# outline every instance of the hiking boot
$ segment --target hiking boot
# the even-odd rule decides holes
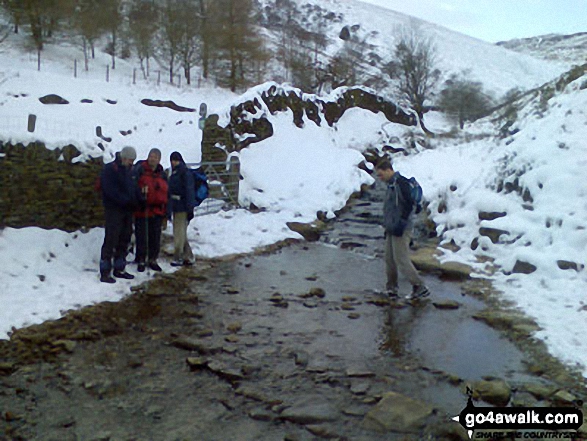
[[[154,271],[161,272],[162,270],[162,269],[158,264],[157,262],[150,262],[148,267]]]
[[[392,288],[388,288],[385,292],[388,296],[388,297],[392,299],[396,299],[399,298],[399,291],[398,287],[394,287]]]
[[[429,296],[430,292],[428,288],[424,285],[414,285],[412,293],[408,297],[409,300],[424,298]]]
[[[179,260],[174,260],[169,264],[174,267],[178,267],[183,265],[183,262]]]
[[[133,279],[134,279],[134,275],[132,275],[127,272],[123,270],[114,270],[113,274],[116,278]]]
[[[102,273],[100,278],[100,282],[105,283],[109,283],[111,284],[116,282],[116,280],[109,274]]]
[[[139,262],[138,264],[137,271],[140,272],[144,272],[146,268],[146,266],[144,262]]]

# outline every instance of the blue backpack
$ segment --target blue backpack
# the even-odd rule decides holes
[[[422,208],[423,191],[422,188],[418,182],[415,177],[410,177],[408,181],[410,185],[410,193],[411,199],[415,206],[415,213],[417,214],[421,212]]]
[[[190,169],[193,177],[194,185],[195,202],[195,206],[199,206],[209,195],[209,186],[207,181],[207,177],[205,173],[199,169]]]

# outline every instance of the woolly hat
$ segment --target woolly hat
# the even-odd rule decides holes
[[[120,152],[120,158],[123,159],[132,159],[133,161],[136,159],[137,155],[136,151],[133,147],[129,146],[125,146]]]
[[[170,161],[177,161],[184,162],[182,155],[179,152],[175,151],[170,155]]]

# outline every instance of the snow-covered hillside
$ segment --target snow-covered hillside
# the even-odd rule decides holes
[[[496,43],[500,46],[521,53],[548,60],[553,60],[566,63],[570,67],[574,65],[581,65],[587,63],[587,31],[570,35],[565,35],[553,34],[538,36],[530,38],[517,39]]]
[[[543,84],[560,74],[567,68],[567,64],[551,60],[547,61],[526,54],[522,54],[461,34],[438,25],[378,6],[354,0],[295,0],[302,11],[322,10],[321,15],[326,15],[326,11],[331,11],[335,17],[323,31],[332,43],[328,50],[332,56],[344,43],[338,36],[344,26],[358,26],[357,36],[374,47],[373,51],[382,59],[381,66],[393,58],[393,51],[402,27],[412,28],[425,37],[430,37],[436,46],[438,54],[438,67],[442,73],[441,82],[453,73],[467,72],[469,79],[483,82],[484,89],[499,97],[514,88],[527,89]],[[316,17],[310,16],[306,22],[311,24]],[[271,0],[262,0],[262,4],[275,3]]]

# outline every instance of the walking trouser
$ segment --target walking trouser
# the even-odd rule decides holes
[[[128,250],[132,233],[132,212],[130,211],[117,208],[105,208],[105,235],[103,244],[101,250],[100,271],[103,273],[109,273],[112,268],[112,261],[114,258],[114,269],[122,271],[125,269]]]
[[[386,289],[394,289],[398,287],[398,271],[404,275],[413,286],[423,285],[423,283],[417,271],[410,260],[409,253],[410,234],[406,231],[401,237],[394,236],[389,233],[386,234],[385,253],[387,280]]]
[[[151,216],[153,217],[135,218],[135,229],[136,251],[136,261],[144,263],[147,262],[155,262],[159,256],[161,236],[162,216]]]
[[[173,215],[173,225],[174,247],[174,261],[187,260],[193,260],[193,254],[187,238],[187,231],[188,221],[186,212],[175,212]]]

